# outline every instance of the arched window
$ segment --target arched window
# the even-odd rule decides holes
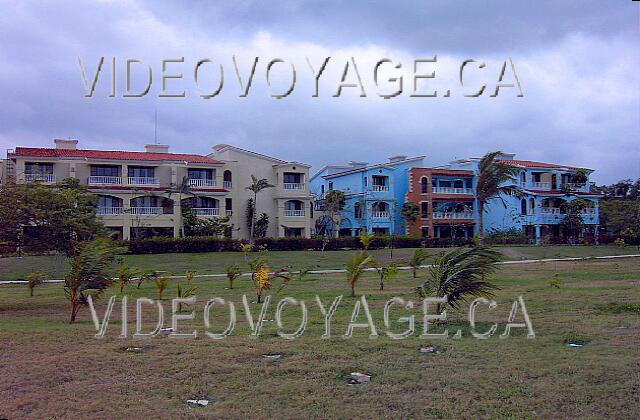
[[[359,202],[354,205],[354,215],[356,219],[361,219],[362,217],[362,207],[360,203]]]
[[[520,211],[521,215],[526,215],[527,213],[527,201],[526,199],[522,199],[521,202],[521,207]]]
[[[230,189],[232,186],[232,174],[230,170],[225,170],[223,174],[223,187],[227,189]]]
[[[428,180],[427,177],[422,177],[421,180],[421,193],[427,193],[428,191],[428,187],[427,189],[428,184]]]
[[[520,177],[520,181],[522,186],[526,185],[526,174],[525,172],[521,172]]]
[[[534,198],[530,198],[529,201],[529,213],[531,214],[535,214],[535,200]]]

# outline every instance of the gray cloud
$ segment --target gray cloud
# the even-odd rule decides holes
[[[454,158],[480,155],[491,148],[516,152],[519,157],[587,166],[596,169],[595,179],[604,183],[639,175],[640,81],[637,75],[638,5],[631,2],[539,2],[523,5],[506,2],[414,2],[401,2],[390,6],[387,2],[329,2],[320,6],[314,2],[237,2],[232,6],[214,5],[210,2],[193,2],[181,7],[171,2],[73,2],[46,3],[1,1],[0,6],[0,107],[0,147],[49,146],[53,137],[78,137],[85,148],[139,149],[153,139],[155,109],[159,117],[159,137],[176,151],[207,153],[213,144],[226,142],[318,166],[353,159],[379,161],[393,154],[427,154],[427,164],[442,164]],[[226,71],[224,92],[216,99],[157,99],[157,77],[150,96],[142,99],[108,99],[108,75],[99,81],[97,97],[85,100],[76,58],[80,54],[93,69],[99,56],[136,57],[152,64],[158,73],[160,59],[184,55],[187,62],[181,69],[189,77],[195,60],[203,56],[223,61]],[[485,76],[493,84],[501,61],[512,55],[526,94],[522,99],[507,91],[501,97],[416,99],[405,96],[387,101],[375,97],[368,62],[386,54],[410,67],[410,58],[439,55],[443,84],[457,75],[451,64],[473,57],[493,63]],[[238,98],[239,90],[230,59],[233,53],[243,58],[245,67],[253,55],[290,57],[296,63],[300,83],[291,97],[279,101],[269,97],[262,62],[249,98]],[[371,97],[362,100],[349,91],[344,98],[330,98],[338,83],[328,75],[321,85],[321,98],[311,98],[311,79],[303,56],[335,55],[362,58],[363,79]],[[195,92],[191,81],[183,83],[189,94]],[[122,76],[117,77],[121,94]],[[337,60],[333,72],[341,70]]]

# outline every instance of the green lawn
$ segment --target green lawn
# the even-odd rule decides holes
[[[15,418],[158,418],[505,418],[632,418],[637,416],[640,362],[640,257],[622,260],[545,263],[501,267],[493,279],[500,289],[496,294],[497,309],[490,311],[483,304],[477,310],[480,331],[497,321],[499,333],[487,340],[472,338],[467,319],[468,306],[448,312],[448,323],[436,327],[433,332],[462,330],[462,339],[422,339],[416,334],[404,340],[392,340],[384,335],[383,306],[393,295],[417,302],[414,310],[392,309],[390,330],[398,332],[406,327],[397,322],[398,316],[416,315],[416,331],[422,330],[421,307],[412,290],[419,283],[406,272],[387,282],[384,292],[379,292],[374,274],[368,274],[357,286],[357,293],[365,295],[380,337],[371,340],[368,330],[357,331],[352,339],[343,339],[356,300],[348,296],[348,286],[342,275],[315,275],[289,285],[269,304],[266,319],[273,321],[276,301],[287,295],[306,302],[310,319],[303,337],[289,341],[278,336],[276,322],[265,322],[260,338],[251,338],[240,296],[254,297],[249,278],[238,280],[234,290],[227,290],[224,279],[197,279],[196,321],[180,321],[181,333],[197,329],[198,338],[182,340],[164,336],[151,339],[119,339],[120,299],[116,305],[105,339],[97,339],[86,307],[75,325],[66,324],[68,309],[60,283],[43,285],[31,299],[24,285],[0,286],[0,417]],[[204,335],[203,302],[217,295],[235,303],[238,323],[231,336],[217,342]],[[216,272],[230,254],[131,256],[132,262],[158,264],[177,272],[187,267],[205,272],[199,261]],[[513,301],[522,295],[537,337],[527,340],[520,329],[507,339],[500,339]],[[347,254],[333,251],[318,260],[315,253],[272,253],[272,261],[296,265],[317,261],[327,267],[339,267]],[[559,248],[547,248],[544,256],[540,248],[508,248],[512,258],[555,257],[589,251],[609,255],[615,248]],[[338,295],[345,295],[332,321],[332,339],[319,339],[324,330],[323,318],[313,298],[317,294],[326,306]],[[139,290],[129,285],[129,333],[135,330],[134,297],[156,297],[155,287],[148,283]],[[300,321],[300,310],[288,305],[283,312],[285,331],[292,332]],[[228,322],[228,308],[216,307],[211,317],[214,332],[222,331]],[[346,376],[354,371],[371,373],[371,383],[348,386]],[[183,401],[195,395],[204,395],[212,402],[204,408],[185,408]],[[423,344],[435,344],[438,354],[420,354],[416,349]],[[137,354],[121,351],[128,346],[151,346],[148,352]],[[261,355],[272,351],[284,354],[282,360],[266,361]],[[144,311],[145,330],[151,328],[155,311]],[[164,300],[165,325],[169,325],[171,300]],[[177,280],[173,280],[165,296],[174,297]],[[583,348],[568,348],[567,342],[587,342]],[[103,298],[97,312],[102,316],[106,302]],[[250,304],[254,318],[261,305]],[[558,280],[560,288],[549,285]],[[358,322],[366,320],[361,312]]]
[[[143,270],[152,269],[178,275],[188,270],[196,270],[200,274],[214,274],[224,272],[224,267],[232,263],[240,263],[244,270],[246,266],[242,252],[230,252],[228,253],[195,253],[140,255],[125,255],[126,264]],[[633,254],[640,254],[639,249],[629,246],[622,248],[611,246],[517,246],[515,247],[498,247],[508,260],[551,258]],[[40,270],[53,278],[62,278],[69,268],[65,257],[59,256],[29,256],[22,258],[0,258],[0,281],[24,278],[32,271]],[[341,268],[344,262],[357,251],[327,251],[323,253],[318,251],[274,251],[269,253],[273,268],[291,266],[295,268],[310,267],[316,269]],[[393,253],[393,261],[405,261],[409,259],[413,249],[395,249]],[[386,262],[391,260],[390,250],[373,250],[372,253],[376,258]],[[428,249],[432,256],[443,249]]]

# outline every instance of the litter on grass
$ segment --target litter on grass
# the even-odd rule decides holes
[[[262,355],[263,359],[268,360],[276,360],[281,359],[283,355],[280,353],[267,353]]]
[[[349,377],[349,381],[348,384],[350,385],[366,383],[370,381],[371,377],[371,375],[363,373],[356,372],[352,372]]]
[[[155,346],[154,346],[146,345],[148,346],[136,347],[122,347],[120,350],[124,352],[131,353],[145,353],[155,348]]]
[[[579,348],[584,346],[584,344],[573,343],[569,343],[568,346],[568,347],[573,348]]]
[[[203,399],[189,399],[184,402],[188,406],[201,407],[205,407],[209,404],[209,400]]]
[[[434,346],[430,345],[426,345],[428,346],[423,346],[419,347],[418,351],[421,353],[435,353],[435,349]]]

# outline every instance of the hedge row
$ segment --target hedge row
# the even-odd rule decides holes
[[[214,237],[187,237],[183,238],[152,238],[148,239],[124,241],[123,245],[128,246],[130,254],[182,253],[215,252],[241,251],[242,244],[247,242],[227,238],[223,239]],[[452,246],[452,241],[447,239],[431,238],[419,238],[404,236],[396,236],[392,238],[388,236],[377,236],[372,239],[369,248],[373,249],[386,248],[390,246],[393,239],[393,248],[442,247]],[[314,238],[260,238],[256,240],[256,247],[264,247],[269,250],[274,251],[309,250],[323,250],[323,240]],[[324,250],[355,249],[363,249],[358,237],[340,237],[329,240],[324,246]],[[456,241],[456,245],[461,245],[467,243],[464,241]]]

